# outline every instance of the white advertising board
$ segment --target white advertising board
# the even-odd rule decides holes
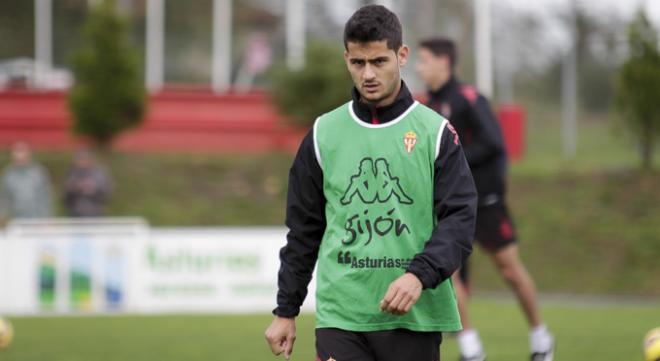
[[[12,313],[47,313],[125,311],[135,304],[135,292],[130,281],[130,274],[139,273],[139,245],[145,243],[149,228],[140,219],[111,219],[77,220],[48,219],[44,220],[21,220],[11,222],[7,228],[0,254],[0,280],[3,284],[0,288],[0,311]]]
[[[135,313],[270,312],[275,305],[279,264],[279,250],[286,242],[286,228],[171,228],[151,229],[140,219],[98,219],[94,220],[40,220],[11,222],[4,235],[0,234],[0,314],[53,314],[130,312]],[[314,311],[314,280],[302,310]]]
[[[277,285],[277,274],[279,267],[279,249],[284,245],[286,230],[282,228],[228,228],[222,229],[153,230],[147,244],[143,249],[140,282],[141,292],[139,296],[141,312],[205,312],[212,311],[235,312],[260,312],[272,310],[275,304]],[[304,306],[309,310],[313,309],[313,298]]]

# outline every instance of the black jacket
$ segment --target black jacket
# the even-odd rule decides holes
[[[476,212],[477,193],[457,136],[447,127],[443,132],[440,154],[435,163],[434,211],[438,218],[438,223],[422,252],[415,256],[406,271],[416,275],[422,283],[424,288],[435,288],[438,284],[451,276],[461,265],[471,252]],[[326,227],[325,210],[326,200],[323,189],[323,173],[315,157],[313,134],[311,130],[303,140],[290,170],[287,201],[286,224],[289,229],[286,245],[280,251],[281,266],[278,275],[277,307],[272,313],[284,317],[296,316],[307,294],[307,287],[311,279],[321,241]],[[402,82],[402,89],[394,103],[386,107],[374,108],[360,101],[359,93],[353,88],[353,110],[362,121],[385,123],[396,118],[412,105],[414,101],[409,91]]]
[[[430,91],[427,105],[448,119],[458,132],[464,151],[472,172],[479,195],[481,204],[488,199],[490,195],[495,195],[501,198],[505,192],[506,164],[506,155],[500,128],[487,99],[478,93],[474,87],[462,84],[456,79],[452,77],[449,82],[437,91]]]

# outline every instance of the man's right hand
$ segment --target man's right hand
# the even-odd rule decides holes
[[[266,331],[265,336],[266,340],[270,347],[273,354],[278,355],[284,353],[284,357],[288,360],[290,359],[296,337],[295,318],[287,318],[278,316],[273,321]]]

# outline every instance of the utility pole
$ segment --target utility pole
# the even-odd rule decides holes
[[[491,20],[490,0],[474,0],[475,27],[476,83],[477,87],[482,94],[489,98],[493,96],[493,81],[492,58]]]
[[[563,154],[565,158],[572,158],[576,155],[577,141],[577,95],[577,67],[576,20],[576,9],[573,8],[569,18],[569,31],[570,35],[569,46],[563,58],[562,65],[562,97],[562,142]]]
[[[35,84],[38,88],[42,85],[46,74],[51,70],[53,61],[53,55],[52,42],[53,38],[52,19],[52,0],[35,0],[34,4],[35,14]]]
[[[232,28],[232,0],[213,0],[213,35],[212,76],[212,88],[215,93],[223,93],[230,89],[231,83],[231,50]]]
[[[292,70],[298,70],[304,68],[305,44],[306,39],[305,12],[305,0],[286,0],[286,58],[287,66]]]
[[[163,88],[164,77],[164,0],[147,0],[146,7],[147,7],[146,22],[146,59],[145,63],[146,85],[149,90],[156,92]]]

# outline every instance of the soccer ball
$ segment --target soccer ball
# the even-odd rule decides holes
[[[7,320],[3,318],[0,318],[0,349],[6,348],[11,344],[13,337],[13,329],[11,323]]]
[[[652,330],[647,333],[644,339],[644,349],[645,361],[660,361],[660,327]]]

